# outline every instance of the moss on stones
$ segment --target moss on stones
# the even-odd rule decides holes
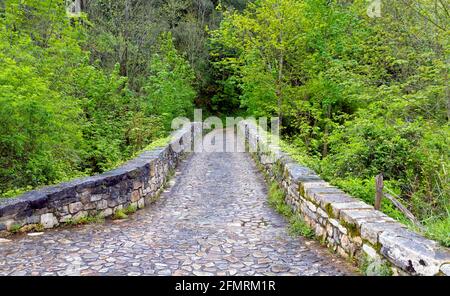
[[[360,236],[360,232],[358,229],[357,225],[352,223],[347,222],[341,219],[340,222],[341,225],[347,229],[348,233],[349,236],[354,237]]]
[[[336,219],[336,218],[333,211],[332,207],[330,203],[327,203],[325,207],[325,211],[330,218]]]

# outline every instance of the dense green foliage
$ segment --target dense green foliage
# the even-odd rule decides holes
[[[435,225],[448,225],[450,202],[450,183],[448,172],[450,131],[449,127],[450,111],[448,80],[449,34],[449,4],[439,0],[382,1],[381,17],[370,18],[366,13],[367,1],[284,0],[260,0],[250,4],[243,12],[227,12],[220,28],[212,32],[210,45],[214,66],[221,75],[224,92],[213,99],[213,103],[223,106],[242,107],[250,116],[279,116],[282,121],[282,134],[290,151],[306,164],[312,167],[326,179],[370,203],[374,200],[374,176],[383,172],[387,189],[397,194],[416,216],[431,228]],[[384,211],[400,220],[404,219],[394,207],[385,201]],[[449,228],[439,227],[439,239],[448,245]]]
[[[71,175],[72,171],[66,168],[76,166],[80,160],[75,149],[82,143],[82,135],[78,122],[81,112],[81,105],[74,100],[75,91],[73,78],[77,76],[83,65],[84,56],[77,43],[82,37],[79,31],[69,26],[66,17],[57,12],[60,7],[47,3],[40,5],[40,1],[32,1],[25,7],[15,2],[7,1],[5,15],[1,18],[0,39],[0,106],[0,118],[2,127],[0,131],[0,149],[1,153],[0,164],[0,191],[7,189],[38,185]]]
[[[280,214],[284,216],[289,222],[289,233],[294,236],[298,236],[299,235],[310,238],[314,237],[315,232],[308,225],[300,216],[295,214],[289,205],[286,204],[285,199],[285,195],[276,182],[271,182],[268,194],[268,201],[270,206],[276,211]]]
[[[209,52],[207,43],[209,30],[217,28],[222,17],[222,12],[217,7],[243,9],[248,0],[99,0],[95,1],[86,1],[86,12],[89,17],[90,27],[87,47],[91,53],[91,59],[99,61],[102,68],[112,70],[116,63],[120,63],[120,74],[129,78],[130,88],[138,92],[145,84],[149,65],[154,53],[153,49],[158,46],[158,36],[162,33],[170,31],[174,39],[174,44],[178,51],[184,54],[195,72],[195,80],[194,86],[198,94],[197,102],[205,107],[209,106],[209,96],[216,91],[214,80],[214,72],[209,62]]]
[[[195,77],[193,71],[188,62],[179,55],[173,45],[171,33],[161,36],[159,48],[156,49],[153,56],[150,61],[150,74],[146,83],[143,89],[147,94],[150,107],[152,112],[163,116],[164,122],[168,129],[173,118],[180,116],[191,117],[194,108],[193,103],[196,93],[192,85]]]
[[[0,195],[10,196],[26,189],[83,175],[101,172],[114,167],[165,134],[168,116],[183,115],[191,108],[196,93],[192,86],[193,75],[189,65],[173,46],[170,34],[158,34],[154,39],[152,54],[140,78],[145,86],[140,91],[133,90],[128,83],[129,78],[123,75],[120,60],[110,60],[110,67],[104,66],[94,51],[89,51],[93,37],[92,28],[98,28],[85,13],[69,18],[63,1],[31,0],[21,1],[7,0],[2,10],[0,21],[0,123]]]
[[[369,203],[374,203],[374,175],[383,173],[387,190],[399,196],[404,204],[426,225],[430,236],[449,246],[450,181],[448,173],[450,126],[450,94],[448,85],[450,4],[441,0],[383,0],[380,17],[369,17],[367,13],[368,1],[308,0],[111,0],[83,1],[83,14],[67,16],[64,1],[38,0],[0,0],[0,196],[11,196],[26,189],[83,175],[102,172],[115,166],[151,144],[164,142],[172,117],[191,116],[194,105],[219,116],[245,113],[254,116],[279,116],[282,121],[283,146],[299,161],[313,168],[326,179]],[[384,201],[382,211],[406,223],[402,214],[389,203]]]
[[[76,177],[105,171],[128,159],[158,139],[164,141],[172,119],[177,116],[191,116],[196,98],[199,103],[208,101],[205,97],[211,92],[210,85],[213,78],[207,43],[209,29],[218,28],[223,12],[214,8],[220,3],[221,7],[243,9],[247,0],[212,1],[208,0],[117,0],[81,1],[82,14],[67,14],[66,1],[36,0],[6,0],[0,2],[0,196],[13,196],[27,189]]]

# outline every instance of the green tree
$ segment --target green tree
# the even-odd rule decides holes
[[[322,176],[367,201],[373,202],[373,176],[384,173],[389,189],[400,195],[404,202],[423,222],[448,220],[448,205],[450,201],[448,166],[450,153],[448,120],[449,116],[448,58],[449,4],[440,0],[384,1],[380,18],[372,18],[367,15],[367,1],[337,1],[315,0],[287,1],[261,0],[249,5],[243,12],[227,11],[219,29],[212,31],[210,41],[212,57],[222,86],[220,94],[213,98],[220,105],[237,100],[249,114],[257,116],[282,115],[283,135],[295,147],[296,153],[308,157]],[[391,208],[383,208],[392,215],[399,217]],[[235,97],[226,98],[225,93]],[[437,230],[443,227],[430,227]]]
[[[188,62],[178,53],[173,44],[171,32],[160,35],[158,46],[155,48],[154,53],[150,62],[149,75],[146,84],[143,89],[150,103],[151,112],[160,115],[164,118],[165,125],[169,128],[172,119],[178,116],[190,116],[193,111],[193,103],[196,93],[192,85],[195,78],[194,73]]]
[[[81,115],[79,103],[72,98],[73,91],[66,82],[73,77],[73,64],[79,63],[84,58],[77,46],[77,38],[80,36],[76,28],[69,26],[64,7],[51,1],[33,1],[6,1],[4,18],[0,18],[0,118],[1,125],[0,134],[0,193],[13,189],[44,184],[72,176],[76,174],[75,169],[79,162],[78,148],[82,141],[81,129],[77,123]]]
[[[160,118],[148,112],[148,101],[129,90],[127,78],[120,76],[118,67],[108,74],[96,64],[89,64],[90,54],[82,49],[87,41],[85,26],[89,23],[84,15],[71,18],[67,16],[64,3],[50,0],[40,1],[33,0],[19,1],[10,0],[5,3],[4,15],[0,20],[0,107],[1,136],[0,143],[0,193],[4,195],[15,194],[4,192],[58,182],[83,174],[102,172],[113,167],[144,147],[157,137],[161,136],[163,129]]]

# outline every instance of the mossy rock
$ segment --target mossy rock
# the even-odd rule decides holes
[[[341,225],[347,229],[349,236],[354,237],[360,236],[360,232],[356,224],[347,222],[341,219],[340,222]]]
[[[333,211],[332,207],[330,203],[327,203],[325,206],[325,211],[330,218],[336,219],[336,218]]]

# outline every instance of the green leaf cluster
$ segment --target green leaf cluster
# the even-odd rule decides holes
[[[449,140],[450,136],[449,124],[450,116],[448,72],[450,8],[447,2],[438,0],[382,1],[381,17],[372,18],[367,15],[368,2],[363,0],[347,1],[304,0],[259,0],[249,4],[244,11],[227,11],[219,28],[211,32],[210,42],[212,62],[220,75],[224,91],[212,103],[229,106],[237,105],[251,116],[279,116],[282,121],[282,134],[292,154],[318,172],[326,179],[372,204],[374,196],[374,176],[383,173],[387,189],[396,193],[413,213],[426,224],[446,225],[450,195],[448,168],[450,152]],[[405,219],[387,201],[382,210],[401,221]]]
[[[157,139],[166,137],[168,124],[173,117],[188,115],[196,94],[191,85],[194,79],[193,72],[183,56],[179,54],[173,45],[171,34],[161,34],[160,38],[155,38],[154,53],[145,74],[141,78],[145,85],[141,92],[133,91],[129,84],[129,78],[122,75],[120,59],[116,61],[112,68],[102,66],[101,59],[93,59],[95,51],[88,51],[93,34],[90,15],[68,16],[64,1],[38,0],[6,0],[0,14],[0,196],[12,196],[35,187],[59,182],[80,176],[104,172],[122,163]]]

